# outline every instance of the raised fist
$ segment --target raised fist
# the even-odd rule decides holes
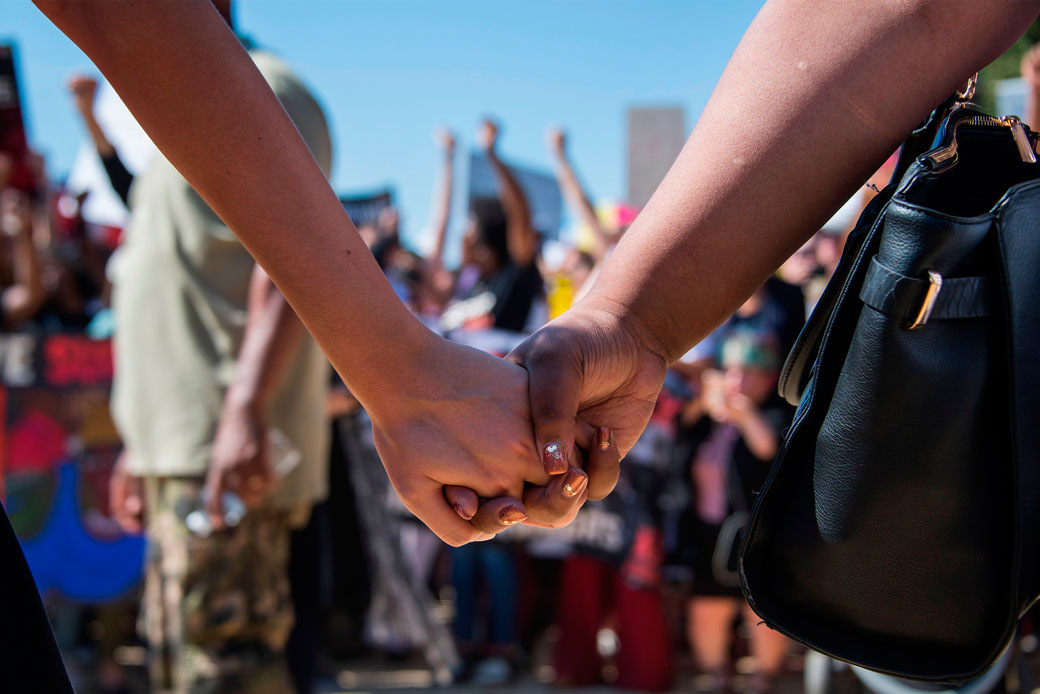
[[[478,133],[478,143],[483,150],[490,152],[494,150],[496,145],[499,133],[499,128],[496,122],[486,118],[481,124]]]
[[[565,151],[566,137],[565,132],[560,128],[553,126],[547,132],[547,142],[551,151],[557,155],[562,157]]]
[[[69,79],[67,83],[67,87],[74,99],[76,107],[81,113],[92,112],[98,85],[97,79],[86,75],[74,74]]]
[[[434,134],[435,143],[445,152],[449,154],[454,152],[456,144],[456,136],[450,129],[444,128],[438,128]]]

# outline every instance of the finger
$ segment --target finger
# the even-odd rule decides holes
[[[221,472],[217,470],[212,470],[208,476],[206,483],[202,492],[202,497],[206,499],[206,510],[210,516],[211,524],[214,529],[220,529],[224,527],[224,521],[223,496],[226,484],[225,475]]]
[[[565,474],[554,477],[550,484],[543,487],[530,487],[525,491],[524,500],[528,515],[526,523],[537,527],[558,528],[569,524],[575,517],[587,498],[589,476],[579,468],[574,467],[569,469]]]
[[[599,500],[610,494],[616,486],[620,472],[620,456],[617,446],[616,439],[608,427],[599,427],[596,431],[595,444],[589,448],[586,457],[585,470],[589,477],[588,498],[592,500]]]
[[[470,522],[477,530],[490,535],[494,535],[525,521],[529,517],[523,503],[519,499],[511,497],[501,497],[489,500],[482,503]]]
[[[444,488],[444,495],[447,502],[453,507],[460,518],[466,521],[470,521],[478,511],[479,503],[479,498],[477,494],[468,488],[452,485],[446,485]]]
[[[483,532],[468,522],[461,519],[456,512],[445,500],[443,491],[437,489],[432,491],[428,499],[417,503],[409,503],[409,509],[437,535],[443,542],[456,547],[471,542],[489,539],[494,535]]]
[[[528,370],[529,378],[529,390],[531,413],[536,442],[540,452],[545,472],[551,475],[563,474],[571,467],[575,430],[575,420],[578,410],[582,381],[581,366],[543,334],[535,334],[508,357]]]

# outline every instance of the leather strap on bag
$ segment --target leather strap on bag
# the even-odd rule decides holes
[[[873,257],[859,296],[864,303],[885,314],[912,322],[928,300],[929,290],[935,285],[928,279],[921,279],[905,276],[886,267]],[[943,278],[929,306],[928,320],[977,318],[984,317],[991,314],[993,309],[993,289],[991,280],[984,277],[967,277],[963,278]]]

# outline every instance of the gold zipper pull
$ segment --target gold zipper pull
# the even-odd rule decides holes
[[[1022,161],[1028,163],[1037,163],[1037,158],[1023,124],[1019,117],[1011,115],[1004,118],[1003,123],[1010,128],[1018,149]]]

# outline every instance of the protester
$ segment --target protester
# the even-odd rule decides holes
[[[463,241],[463,270],[457,290],[463,297],[448,307],[441,325],[445,331],[461,327],[469,329],[490,328],[519,332],[525,329],[532,307],[543,292],[542,280],[536,262],[538,247],[537,235],[532,225],[531,212],[525,193],[510,170],[500,159],[497,152],[499,129],[494,121],[486,120],[480,126],[479,143],[493,170],[499,187],[499,198],[477,198],[472,201],[469,219]],[[473,282],[468,287],[466,281],[471,277]]]
[[[150,676],[155,689],[189,693],[207,687],[248,692],[285,691],[290,688],[283,655],[293,622],[287,571],[290,529],[306,523],[312,505],[325,495],[328,432],[323,414],[323,395],[328,383],[327,362],[265,273],[165,158],[158,156],[132,186],[130,223],[115,287],[116,365],[111,409],[127,449],[114,483],[113,503],[123,519],[128,515],[122,474],[140,478],[143,488],[134,509],[150,542],[141,620],[150,649]],[[329,133],[320,107],[284,63],[269,53],[254,52],[252,56],[327,173],[331,160]],[[185,518],[191,509],[207,508],[220,528],[229,491],[253,506],[238,525],[204,537],[193,536]],[[286,437],[299,464],[276,479],[276,437]],[[228,21],[230,7],[221,7]]]
[[[699,668],[709,676],[707,691],[725,690],[730,672],[729,656],[733,621],[743,605],[743,617],[751,632],[751,651],[759,664],[751,690],[769,691],[781,670],[787,645],[783,637],[758,623],[749,607],[743,602],[734,562],[743,524],[747,522],[755,493],[760,489],[779,446],[782,432],[790,422],[793,409],[777,397],[776,386],[781,358],[778,332],[768,326],[744,323],[726,330],[718,345],[718,365],[723,371],[707,370],[701,375],[702,385],[699,397],[691,400],[680,417],[684,429],[681,439],[689,457],[688,478],[692,484],[691,537],[695,543],[693,593],[688,612],[688,637]]]
[[[33,317],[45,298],[39,258],[33,238],[34,215],[32,198],[27,194],[17,190],[0,186],[0,231],[3,235],[3,271],[6,276],[0,299],[0,309],[5,329],[13,329],[26,320]],[[41,213],[37,212],[36,219],[40,219]],[[46,212],[41,215],[46,218]]]

